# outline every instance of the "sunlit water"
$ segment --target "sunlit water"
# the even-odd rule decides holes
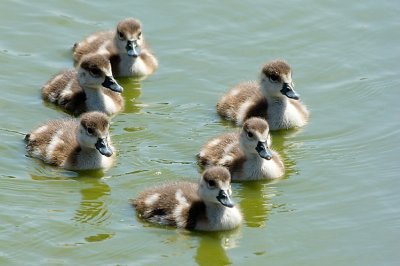
[[[0,83],[1,87],[0,162],[0,265],[197,265],[398,265],[400,258],[399,128],[400,4],[394,1],[354,1],[345,3],[336,1],[140,1],[1,1],[0,32]],[[274,148],[284,157],[287,171],[284,179],[276,182],[233,183],[234,197],[244,213],[245,223],[237,230],[221,233],[195,233],[150,225],[137,219],[128,201],[142,190],[168,180],[198,180],[199,171],[195,162],[195,155],[206,141],[215,135],[238,129],[216,116],[215,105],[221,95],[237,82],[256,78],[263,62],[282,57],[292,65],[297,90],[311,111],[311,122],[303,130],[273,133]],[[125,89],[126,110],[112,120],[112,139],[118,151],[118,162],[109,172],[90,172],[78,173],[56,169],[26,156],[23,135],[44,121],[68,116],[58,109],[43,103],[40,97],[40,87],[59,70],[72,67],[71,45],[94,31],[113,28],[120,19],[134,16],[143,22],[145,36],[160,61],[160,67],[156,74],[141,82],[130,79],[119,80]]]

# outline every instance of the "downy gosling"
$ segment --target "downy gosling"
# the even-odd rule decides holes
[[[45,123],[25,136],[27,152],[31,156],[39,159],[49,164],[62,168],[70,170],[78,170],[107,169],[111,167],[115,159],[115,150],[111,143],[109,132],[110,120],[106,115],[100,112],[89,112],[82,115],[79,120],[70,118],[71,119],[52,120]]]
[[[203,174],[198,184],[190,182],[177,182],[168,184],[144,191],[133,201],[133,205],[136,209],[138,216],[150,222],[173,226],[190,230],[209,231],[215,231],[230,230],[239,226],[242,222],[242,215],[240,209],[236,207],[231,199],[230,173],[225,167],[216,166],[207,169]]]
[[[299,96],[294,89],[291,67],[285,61],[278,60],[271,61],[264,65],[261,71],[259,82],[252,81],[240,83],[229,91],[227,94],[223,95],[217,105],[217,112],[224,118],[234,122],[238,125],[242,125],[247,118],[254,117],[261,117],[266,119],[269,124],[270,130],[288,129],[293,128],[302,127],[307,124],[309,117],[309,112],[305,106],[299,101]]]
[[[91,54],[82,58],[77,70],[73,69],[63,71],[55,76],[44,85],[42,89],[42,97],[45,101],[56,104],[66,111],[76,116],[89,111],[98,111],[103,112],[110,116],[122,111],[124,107],[124,101],[122,95],[123,88],[117,82],[112,75],[110,62],[107,58],[99,54]]]
[[[134,77],[142,79],[155,72],[158,67],[158,61],[152,53],[148,45],[145,41],[142,31],[142,24],[136,19],[130,17],[119,22],[115,31],[104,31],[95,33],[89,36],[82,41],[74,44],[73,53],[74,62],[79,62],[84,55],[91,53],[100,53],[106,55],[111,60],[113,75],[116,77]]]
[[[226,133],[212,139],[206,143],[197,156],[199,166],[205,168],[216,165],[224,166],[228,168],[232,177],[232,181],[242,181],[266,179],[273,179],[282,177],[285,171],[283,162],[277,152],[271,149],[271,140],[268,123],[263,118],[252,117],[245,121],[240,133],[238,132]]]

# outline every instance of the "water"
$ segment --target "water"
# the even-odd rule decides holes
[[[346,4],[336,1],[213,1],[113,1],[38,1],[34,2],[2,0],[1,4],[0,29],[0,84],[2,88],[0,99],[1,114],[0,135],[0,265],[153,265],[160,263],[167,265],[398,265],[400,257],[399,166],[399,106],[400,6],[396,1],[354,1]],[[276,182],[234,183],[234,197],[244,212],[245,222],[237,231],[220,233],[195,233],[150,225],[138,220],[128,201],[144,189],[167,180],[198,180],[198,171],[194,156],[209,138],[236,128],[216,116],[215,105],[222,93],[238,82],[256,78],[262,63],[275,58],[284,58],[293,66],[296,88],[311,111],[311,122],[303,130],[273,133],[274,148],[284,157],[287,173],[284,179]],[[110,171],[77,173],[53,168],[26,156],[22,135],[45,120],[67,116],[63,112],[42,102],[39,91],[42,85],[59,70],[72,67],[71,45],[94,31],[114,28],[119,19],[134,16],[143,22],[145,36],[160,61],[160,67],[156,74],[140,83],[132,79],[119,80],[125,89],[126,110],[112,120],[112,139],[118,151],[117,164]]]

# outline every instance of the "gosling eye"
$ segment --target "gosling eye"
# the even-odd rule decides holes
[[[121,38],[121,40],[125,39],[125,37],[123,33],[119,31],[117,33],[120,40]]]
[[[137,36],[137,39],[140,39],[142,35],[142,32],[139,32]]]
[[[274,74],[273,74],[269,76],[270,81],[275,82],[275,83],[280,81],[280,79],[278,75]]]
[[[87,127],[87,131],[88,135],[93,135],[94,133],[94,129],[89,127],[88,129]]]
[[[210,188],[214,188],[216,185],[215,181],[214,180],[211,180],[207,181],[207,183]]]
[[[101,75],[101,70],[97,68],[91,68],[90,67],[89,72],[93,77],[100,77]]]
[[[253,138],[254,134],[253,133],[249,131],[248,133],[247,131],[247,135],[249,138]]]

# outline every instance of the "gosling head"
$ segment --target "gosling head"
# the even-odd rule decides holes
[[[232,191],[230,182],[231,178],[229,171],[224,167],[219,166],[215,166],[209,168],[205,170],[200,181],[199,191],[199,195],[202,200],[206,203],[220,204],[226,207],[233,208],[234,204],[231,198]]]
[[[108,116],[103,113],[99,112],[89,112],[83,114],[80,119],[80,124],[78,130],[78,141],[81,147],[84,147],[90,149],[96,149],[103,155],[109,157],[114,153],[110,145],[109,129],[110,123]]]
[[[131,57],[136,57],[140,56],[141,52],[141,48],[144,42],[143,37],[141,30],[142,27],[140,22],[133,18],[129,18],[123,20],[118,23],[116,33],[115,39],[117,48],[120,53],[127,53]]]
[[[82,87],[97,89],[103,87],[105,87],[115,92],[122,93],[123,89],[117,82],[114,78],[112,74],[110,61],[104,56],[100,54],[90,54],[83,57],[79,64],[78,69],[78,76],[79,82]]]
[[[271,138],[269,132],[269,127],[268,123],[263,118],[253,117],[248,119],[244,122],[240,136],[240,144],[245,153],[250,154],[256,154],[262,158],[267,160],[271,160],[273,156],[272,152],[269,147],[271,146]]]
[[[286,62],[281,60],[277,60],[275,61],[271,61],[264,65],[261,72],[260,78],[261,82],[261,86],[265,95],[271,97],[281,97],[283,95],[291,99],[298,100],[300,97],[294,89],[294,84],[292,78],[292,74],[290,65]]]

